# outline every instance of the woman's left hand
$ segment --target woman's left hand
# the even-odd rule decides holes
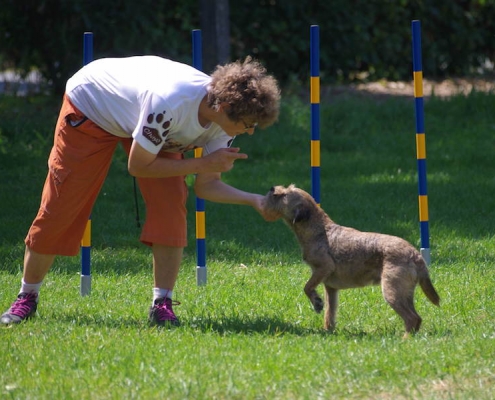
[[[255,195],[254,203],[253,206],[260,214],[266,221],[271,222],[278,220],[281,216],[272,212],[268,211],[265,206],[265,200],[266,202],[265,196],[259,195]]]

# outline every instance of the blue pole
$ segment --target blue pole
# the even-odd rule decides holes
[[[424,121],[423,79],[421,45],[421,24],[419,20],[412,20],[413,71],[415,106],[416,128],[417,163],[418,175],[418,193],[419,215],[421,242],[421,253],[427,264],[430,264],[429,222],[428,211],[427,180],[426,155],[426,141]]]
[[[86,65],[93,61],[93,33],[91,32],[85,32],[83,36],[83,65]]]
[[[89,295],[91,291],[91,217],[90,215],[85,230],[81,243],[81,271],[80,292],[81,296]],[[93,61],[93,32],[85,32],[83,36],[83,65],[86,65]]]
[[[311,185],[312,195],[317,204],[320,204],[320,38],[318,25],[312,25],[310,28],[310,91],[311,113]]]
[[[196,197],[196,241],[197,263],[196,278],[197,276],[197,285],[200,286],[206,285],[207,281],[206,252],[206,247],[205,204],[205,200],[198,197]],[[193,67],[201,71],[202,69],[202,39],[201,30],[196,29],[192,31],[192,51]],[[202,157],[202,148],[197,148],[195,151],[195,157]]]

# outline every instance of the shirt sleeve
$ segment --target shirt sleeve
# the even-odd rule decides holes
[[[164,101],[160,97],[150,94],[143,99],[141,106],[141,110],[138,123],[132,135],[133,139],[137,141],[143,148],[153,154],[158,154],[164,143],[167,136],[174,126],[174,119],[170,110]]]

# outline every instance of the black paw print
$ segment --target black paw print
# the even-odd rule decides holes
[[[166,138],[170,130],[170,126],[172,118],[168,119],[168,121],[165,117],[166,111],[164,111],[155,116],[155,113],[149,114],[147,118],[147,125],[143,126],[142,135],[156,146],[160,146],[165,138]]]
[[[160,132],[162,137],[164,138],[168,135],[172,118],[168,119],[165,118],[166,111],[162,111],[164,112],[158,113],[155,117],[155,113],[152,113],[148,115],[147,119],[147,123],[151,125],[150,128],[159,130]],[[164,129],[163,130],[162,132],[160,128]]]

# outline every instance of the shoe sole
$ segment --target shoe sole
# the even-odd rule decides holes
[[[149,321],[150,326],[155,327],[178,327],[181,325],[179,321],[178,320],[172,321],[170,321],[158,322],[150,320]]]
[[[0,327],[12,327],[12,326],[21,324],[33,318],[37,315],[37,311],[36,313],[27,317],[23,319],[18,320],[12,320],[8,322],[0,321]]]

